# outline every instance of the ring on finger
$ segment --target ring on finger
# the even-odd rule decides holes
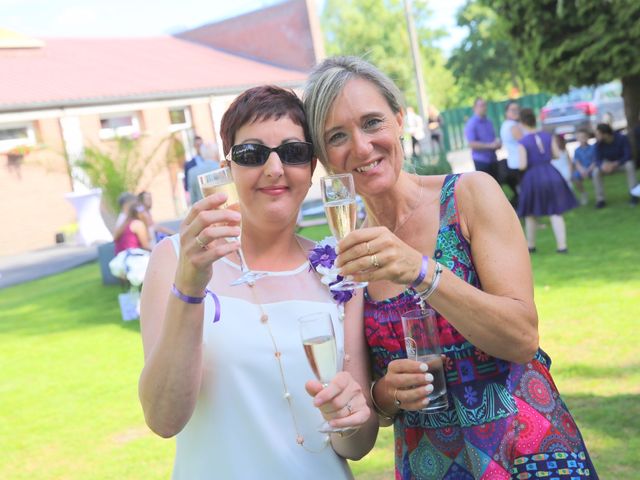
[[[196,235],[195,240],[199,247],[205,250],[209,248],[208,247],[199,237],[199,235]]]
[[[371,250],[370,243],[368,242],[366,242],[366,254],[369,255],[371,254]]]
[[[349,401],[345,406],[345,407],[347,410],[349,415],[351,415],[353,414],[353,410],[351,405]]]
[[[378,268],[381,266],[375,254],[374,254],[370,256],[370,262],[373,267]]]
[[[398,389],[396,388],[394,392],[394,404],[398,407],[400,407],[402,402],[397,398]]]

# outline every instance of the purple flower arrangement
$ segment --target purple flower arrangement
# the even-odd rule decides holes
[[[310,251],[309,260],[311,267],[322,276],[321,282],[328,286],[334,300],[339,304],[343,304],[350,300],[355,293],[352,291],[346,291],[332,290],[331,286],[341,281],[343,277],[337,274],[333,269],[334,262],[337,256],[335,248],[336,244],[334,237],[328,237],[317,243],[315,247]]]

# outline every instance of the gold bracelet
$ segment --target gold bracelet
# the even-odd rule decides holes
[[[374,410],[382,419],[394,421],[395,415],[391,415],[387,413],[379,407],[375,400],[374,395],[374,388],[376,384],[379,379],[372,381],[370,388],[370,394],[372,403]]]
[[[330,432],[336,434],[342,439],[347,439],[353,436],[357,433],[358,433],[361,427],[359,426],[357,427],[351,428],[346,432],[349,432],[345,435],[344,431],[332,432]]]

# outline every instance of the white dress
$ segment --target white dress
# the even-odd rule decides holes
[[[507,152],[507,158],[506,160],[508,168],[514,170],[519,170],[519,145],[518,140],[515,139],[511,129],[519,124],[515,120],[507,119],[503,123],[500,130],[500,135],[503,146]]]
[[[204,336],[204,370],[200,394],[192,417],[176,438],[176,454],[173,475],[174,480],[293,479],[353,479],[346,462],[333,451],[325,434],[316,431],[323,419],[304,388],[305,382],[315,378],[307,361],[300,337],[297,319],[306,314],[321,311],[329,312],[333,319],[340,369],[342,364],[344,339],[342,324],[336,305],[307,262],[292,271],[276,272],[255,282],[255,302],[249,286],[229,286],[230,282],[240,276],[239,266],[225,258],[214,263],[210,289],[217,294],[220,302],[220,319],[214,323],[215,303],[209,295],[205,301]],[[296,429],[287,400],[273,343],[267,325],[260,322],[261,311],[258,302],[263,305],[274,340],[280,352],[285,381],[292,398],[292,405],[299,432],[304,438],[304,446],[318,453],[310,452],[298,445]],[[171,237],[177,252],[179,244],[178,235]]]

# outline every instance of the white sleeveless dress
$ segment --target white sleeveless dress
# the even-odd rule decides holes
[[[281,355],[281,361],[299,432],[304,438],[304,446],[319,453],[311,453],[298,445],[295,424],[285,396],[279,367],[267,326],[260,321],[261,312],[247,285],[231,287],[230,282],[240,276],[239,266],[225,258],[214,263],[212,279],[208,287],[218,296],[220,304],[220,319],[214,323],[215,303],[209,295],[205,301],[203,376],[200,394],[192,417],[176,438],[176,452],[173,480],[294,479],[353,479],[346,462],[333,451],[325,435],[316,431],[323,419],[303,387],[306,381],[315,378],[308,364],[301,342],[297,319],[306,314],[321,311],[329,312],[333,320],[338,352],[338,362],[341,369],[344,347],[343,327],[335,303],[315,272],[309,270],[308,261],[291,271],[273,273],[255,282],[255,296],[269,317],[269,325]],[[178,235],[170,237],[177,252],[179,247]]]

